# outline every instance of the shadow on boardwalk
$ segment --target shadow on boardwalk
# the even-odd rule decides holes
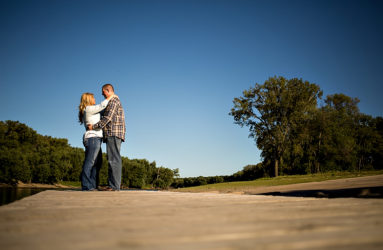
[[[373,176],[370,176],[354,178],[349,178],[316,182],[295,184],[276,186],[254,188],[254,190],[248,190],[244,192],[245,194],[258,195],[284,196],[289,197],[304,197],[327,198],[383,198],[383,175],[377,175]]]
[[[353,198],[351,197],[358,198],[383,198],[383,186],[379,186],[377,187],[372,187],[354,188],[340,189],[330,190],[326,189],[318,190],[302,190],[283,192],[271,192],[261,193],[258,195],[286,196],[299,197],[305,197],[328,198]]]

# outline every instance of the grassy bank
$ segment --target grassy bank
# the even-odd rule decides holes
[[[322,181],[339,179],[346,178],[350,178],[366,176],[378,175],[383,174],[383,170],[378,171],[373,171],[351,172],[331,172],[315,174],[307,175],[299,175],[281,176],[274,178],[263,178],[252,181],[231,182],[212,184],[200,186],[177,189],[175,190],[181,192],[220,192],[224,193],[233,192],[248,192],[258,187],[273,186],[293,184],[313,182],[318,182]]]
[[[61,185],[70,187],[75,188],[81,188],[81,182],[79,181],[76,182],[72,181],[61,181],[59,184]]]
[[[24,183],[19,181],[18,183],[14,184],[12,184],[0,183],[0,187],[8,187],[27,188],[50,188],[48,189],[54,188],[58,188],[63,189],[67,188],[70,189],[82,187],[80,182],[70,182],[64,181],[54,184],[33,183]]]

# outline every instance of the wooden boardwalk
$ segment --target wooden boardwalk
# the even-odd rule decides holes
[[[133,191],[106,192],[54,191],[45,191],[4,206],[0,207],[0,250],[15,249],[87,249],[91,250],[104,249],[364,249],[383,249],[383,199],[340,198],[336,199],[224,194]]]

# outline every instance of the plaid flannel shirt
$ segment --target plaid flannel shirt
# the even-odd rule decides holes
[[[114,136],[121,139],[125,142],[125,131],[126,133],[125,120],[124,111],[120,101],[118,97],[113,97],[109,102],[107,106],[104,111],[104,114],[100,121],[93,125],[93,129],[103,129],[103,135],[104,139],[107,137]]]

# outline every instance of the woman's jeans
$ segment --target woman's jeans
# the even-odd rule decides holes
[[[86,191],[87,190],[92,190],[97,189],[99,172],[101,168],[102,164],[102,152],[101,148],[102,138],[96,137],[92,137],[84,140],[85,150],[85,158],[81,175],[82,190]]]

